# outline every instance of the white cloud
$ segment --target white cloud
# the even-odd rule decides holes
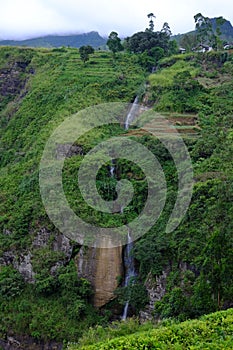
[[[31,37],[40,34],[56,33],[85,32],[93,30],[97,30],[103,35],[107,35],[110,31],[115,30],[122,36],[130,35],[136,31],[143,30],[148,26],[148,21],[147,14],[152,12],[156,15],[155,28],[157,30],[161,29],[163,23],[168,22],[173,33],[184,32],[194,29],[194,23],[193,16],[199,12],[209,17],[218,16],[222,16],[232,21],[233,11],[233,7],[232,0],[193,0],[189,1],[185,0],[164,0],[155,4],[150,0],[137,1],[133,0],[120,0],[112,2],[108,0],[20,0],[0,0],[0,38],[7,38]]]

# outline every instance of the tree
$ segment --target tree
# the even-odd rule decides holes
[[[204,17],[201,13],[199,13],[194,16],[195,23],[195,27],[197,32],[197,38],[200,44],[213,44],[214,39],[214,35],[213,30],[210,19],[208,17]]]
[[[87,46],[81,46],[79,49],[80,57],[81,59],[84,63],[89,60],[89,55],[94,53],[94,48],[91,46],[89,45],[85,45]]]
[[[170,38],[172,34],[169,24],[166,22],[163,24],[162,30],[161,28],[161,32],[165,34]]]
[[[178,44],[176,40],[169,40],[168,45],[168,55],[178,54],[177,53],[179,52],[178,48]]]
[[[148,31],[149,29],[152,33],[154,30],[154,23],[152,18],[156,18],[154,14],[152,13],[150,13],[146,16],[150,19],[149,24],[149,28]]]
[[[132,36],[126,39],[126,46],[129,51],[135,53],[142,53],[146,51],[151,57],[153,54],[153,48],[158,47],[162,48],[166,54],[168,53],[169,41],[169,37],[163,32],[153,32],[149,30],[145,30],[144,32],[138,32],[136,33]]]
[[[107,43],[107,45],[112,52],[113,52],[113,56],[115,56],[116,52],[123,51],[123,45],[121,44],[121,40],[118,36],[118,33],[114,31],[112,31],[109,35]]]

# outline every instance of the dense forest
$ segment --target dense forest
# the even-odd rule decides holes
[[[107,44],[110,51],[96,50],[86,44],[79,50],[67,47],[50,49],[44,48],[37,49],[4,46],[0,48],[0,125],[1,129],[0,186],[0,346],[11,342],[11,349],[17,348],[18,342],[26,349],[44,349],[45,345],[54,349],[66,348],[115,349],[189,348],[196,349],[230,349],[232,345],[233,245],[232,229],[233,215],[233,170],[232,166],[233,136],[233,50],[224,50],[219,30],[210,31],[205,22],[203,27],[197,25],[197,33],[207,43],[214,40],[215,44],[211,52],[188,52],[180,55],[176,41],[172,40],[169,26],[166,22],[160,31],[154,31],[153,14],[149,14],[149,28],[142,32],[136,33],[122,42],[114,31],[110,34]],[[100,143],[111,139],[124,138],[138,143],[157,158],[166,182],[166,202],[159,218],[144,235],[134,241],[130,252],[135,272],[128,284],[124,283],[127,270],[124,258],[127,246],[122,246],[114,265],[120,265],[116,276],[112,275],[114,290],[108,300],[96,307],[97,282],[91,270],[87,275],[80,273],[81,257],[86,255],[87,263],[93,262],[97,250],[62,234],[50,219],[42,202],[39,180],[39,166],[46,143],[53,131],[71,115],[94,106],[110,104],[112,113],[113,107],[135,101],[136,95],[141,109],[138,124],[132,123],[127,130],[122,122],[95,127],[75,141],[67,154],[64,145],[57,144],[56,154],[66,154],[63,170],[63,185],[66,197],[73,211],[85,221],[98,227],[120,227],[133,221],[143,209],[148,195],[148,182],[140,165],[123,157],[113,159],[113,164],[108,160],[100,167],[96,179],[97,190],[106,202],[114,201],[117,197],[117,181],[124,179],[130,181],[134,190],[133,197],[126,207],[113,214],[96,210],[86,203],[77,185],[78,171],[87,154]],[[162,116],[182,139],[191,159],[193,171],[192,198],[187,211],[174,230],[167,231],[167,225],[177,199],[179,175],[171,150],[173,140],[169,139],[169,147],[143,127],[143,118],[147,118],[151,112],[158,117]],[[125,304],[128,303],[128,316],[135,318],[120,322]],[[80,114],[80,129],[90,122],[87,114]],[[181,163],[179,170],[185,174],[186,163]]]

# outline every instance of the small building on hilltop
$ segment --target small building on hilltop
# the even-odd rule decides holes
[[[203,53],[212,51],[213,49],[212,47],[204,44],[199,44],[199,45],[192,49],[192,51],[197,52],[201,52]]]

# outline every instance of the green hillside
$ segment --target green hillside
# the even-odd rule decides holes
[[[169,320],[156,325],[150,324],[146,324],[139,326],[136,321],[131,320],[125,325],[115,323],[113,326],[106,329],[100,327],[96,329],[91,329],[84,339],[81,339],[79,344],[68,345],[67,350],[106,350],[111,349],[132,350],[145,349],[143,350],[156,349],[183,349],[187,350],[222,349],[233,349],[233,309],[228,309],[230,310],[215,313],[202,317],[197,320],[188,321],[180,323],[176,323]]]
[[[4,338],[7,331],[11,330],[17,334],[28,334],[40,339],[55,339],[61,342],[65,339],[76,339],[88,325],[98,322],[101,318],[90,304],[91,291],[90,284],[80,279],[76,281],[75,266],[71,256],[67,257],[62,251],[55,251],[50,248],[54,241],[57,231],[50,222],[43,207],[39,190],[38,167],[45,144],[53,129],[68,116],[89,106],[112,101],[132,101],[145,78],[144,70],[129,56],[119,56],[115,62],[109,52],[97,52],[91,56],[89,61],[84,65],[76,49],[57,50],[22,49],[5,47],[0,49],[1,131],[0,141],[1,155],[0,185],[1,189],[0,214],[1,233],[0,238],[0,338]],[[36,271],[36,285],[25,283],[19,273],[14,269],[23,254],[29,251],[33,254],[33,267]],[[88,149],[92,143],[101,139],[103,134],[118,134],[120,129],[106,130],[95,130],[84,145]],[[39,248],[33,244],[35,236],[44,226],[48,231],[49,241],[47,246]],[[59,280],[50,276],[50,269],[59,261],[66,266],[71,258],[71,263],[59,272]],[[74,256],[77,249],[75,242],[71,242]],[[65,294],[68,287],[69,293]]]
[[[233,139],[233,56],[231,52],[215,51],[206,54],[196,53],[181,55],[171,55],[160,60],[147,52],[134,54],[127,52],[112,54],[106,51],[96,51],[84,65],[77,49],[71,48],[39,49],[0,47],[0,188],[0,340],[12,335],[16,337],[32,337],[38,346],[51,340],[59,343],[78,342],[81,337],[88,336],[88,328],[99,325],[99,331],[108,334],[103,326],[121,317],[125,303],[129,301],[129,316],[139,316],[141,311],[148,312],[149,300],[153,305],[149,312],[153,320],[167,320],[162,326],[141,334],[137,327],[135,335],[119,338],[120,334],[115,334],[117,338],[107,342],[105,337],[96,339],[104,344],[89,348],[150,349],[157,348],[192,349],[232,349],[232,310],[204,317],[199,321],[185,321],[232,307],[233,283],[233,206],[233,169],[232,165]],[[127,179],[133,184],[134,196],[125,209],[112,215],[94,210],[86,204],[77,186],[78,170],[87,152],[102,141],[115,137],[129,138],[144,146],[158,159],[166,181],[166,204],[157,221],[148,232],[135,242],[132,252],[137,275],[129,286],[124,286],[123,276],[119,276],[114,300],[99,310],[93,307],[93,288],[88,279],[77,277],[77,256],[80,250],[80,245],[62,235],[49,219],[42,203],[39,185],[39,165],[45,145],[53,130],[71,115],[88,107],[108,102],[132,102],[137,94],[142,105],[142,120],[152,113],[157,116],[162,115],[180,133],[188,149],[193,166],[194,182],[191,203],[179,226],[172,232],[165,230],[176,201],[179,182],[179,176],[174,159],[164,144],[143,127],[132,126],[126,131],[122,125],[107,125],[95,128],[75,141],[73,150],[65,162],[63,172],[64,191],[72,209],[88,222],[103,227],[118,227],[133,220],[143,210],[148,193],[148,182],[140,166],[123,158],[115,159],[115,177],[111,177],[109,171],[111,165],[109,161],[99,169],[96,179],[98,191],[106,202],[117,198],[116,185],[118,180]],[[180,152],[180,173],[185,174],[186,165]],[[159,296],[151,301],[149,283]],[[80,127],[90,122],[87,116],[80,120]],[[145,69],[153,64],[155,72],[151,74]],[[165,286],[156,292],[163,276]],[[173,139],[168,136],[169,146]],[[170,324],[170,318],[177,320]]]

